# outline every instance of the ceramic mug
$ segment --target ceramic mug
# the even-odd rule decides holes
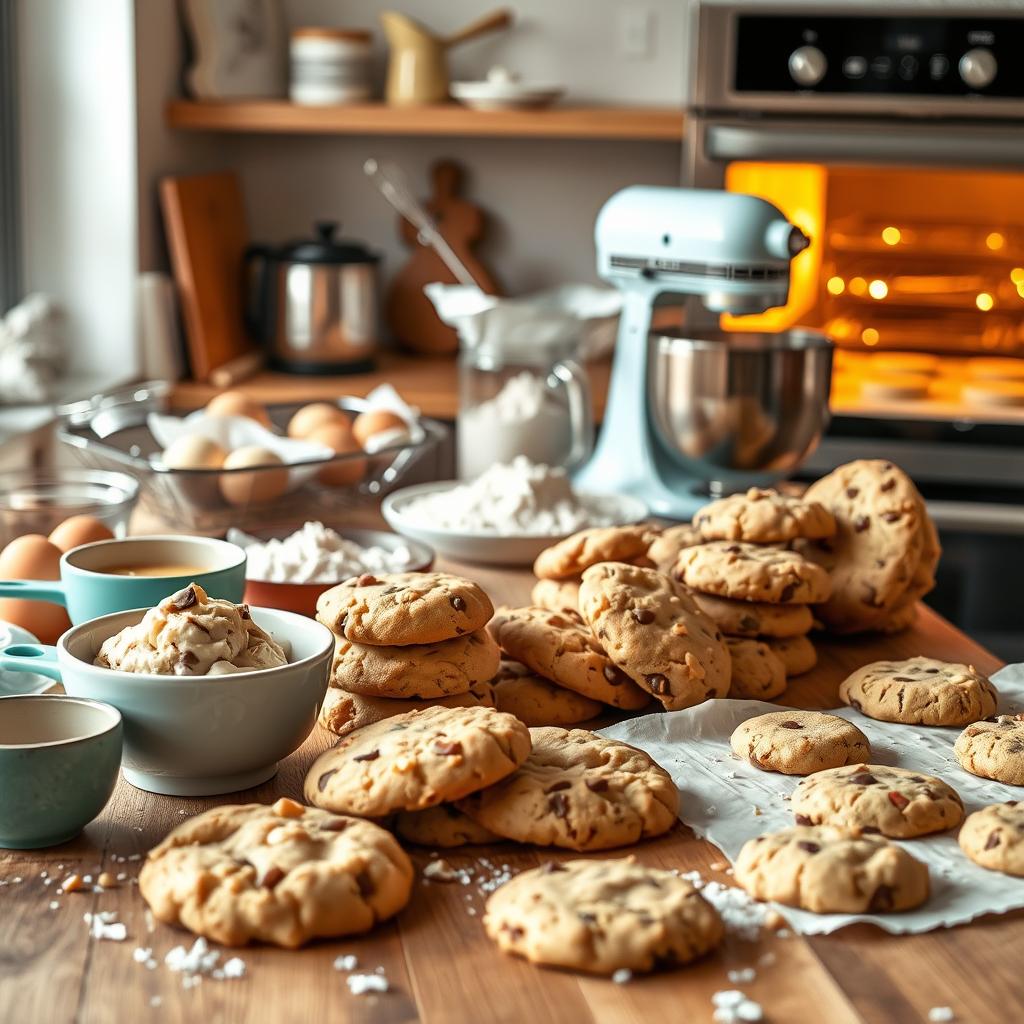
[[[334,636],[324,625],[298,614],[265,608],[250,608],[251,617],[290,653],[286,666],[220,675],[181,676],[121,672],[92,664],[103,641],[142,619],[147,609],[118,612],[73,627],[62,635],[56,647],[33,644],[16,644],[0,650],[0,669],[36,672],[61,681],[68,694],[105,702],[118,709],[124,717],[123,776],[139,789],[167,795],[192,796],[223,794],[260,785],[275,774],[278,762],[298,748],[313,729],[327,689],[334,648]]]
[[[0,696],[0,847],[16,849],[42,848],[69,841],[103,810],[116,783],[122,752],[123,725],[120,713],[109,705],[92,700],[54,695]]]
[[[146,606],[150,607],[195,581],[212,597],[239,603],[244,599],[246,554],[235,544],[214,538],[178,536],[146,536],[99,541],[70,549],[60,559],[60,580],[0,581],[0,597],[42,600],[66,606],[72,623],[76,625],[107,614]],[[130,576],[111,573],[110,568],[146,566],[191,566],[195,571],[163,576]]]

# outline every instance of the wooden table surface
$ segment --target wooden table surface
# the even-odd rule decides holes
[[[1024,986],[1019,959],[1024,943],[1024,918],[1019,914],[992,916],[966,926],[914,936],[891,936],[867,924],[808,939],[769,932],[755,943],[729,937],[720,952],[694,966],[617,985],[607,980],[535,967],[501,954],[484,935],[481,917],[486,896],[478,886],[417,881],[409,907],[368,936],[318,943],[297,952],[258,947],[237,951],[248,966],[243,980],[207,980],[188,990],[162,960],[171,947],[192,942],[192,936],[163,925],[153,927],[134,883],[141,856],[184,818],[219,802],[271,801],[282,795],[301,799],[303,773],[332,737],[317,726],[303,748],[281,765],[278,776],[257,790],[218,799],[181,799],[151,795],[120,782],[106,811],[71,844],[38,852],[0,852],[0,959],[0,1020],[14,1024],[127,1021],[380,1022],[571,1024],[634,1022],[711,1022],[713,992],[738,987],[760,1003],[773,1024],[915,1024],[928,1019],[929,1008],[949,1005],[961,1024],[1002,1024],[1023,1019]],[[874,659],[925,654],[995,670],[999,661],[934,614],[926,611],[914,629],[894,638],[866,637],[824,643],[819,668],[793,681],[783,700],[793,706],[822,709],[837,706],[837,684],[850,670]],[[720,853],[680,824],[670,834],[627,851],[649,865],[698,871],[727,884]],[[506,845],[445,854],[452,866],[471,868],[482,882],[493,875],[480,858],[518,870],[574,854]],[[382,966],[392,989],[385,994],[353,996],[331,962],[341,953],[355,953],[362,971]],[[526,573],[459,568],[485,585],[497,603],[524,603],[531,581]],[[97,876],[102,869],[130,876],[117,889],[55,896],[54,888],[71,871]],[[110,910],[128,927],[124,943],[91,939],[83,913]],[[727,980],[729,969],[756,967],[756,981],[737,985]],[[151,949],[160,966],[150,970],[132,958],[139,946]],[[413,851],[419,868],[429,860],[429,851]],[[42,872],[58,880],[47,887]]]

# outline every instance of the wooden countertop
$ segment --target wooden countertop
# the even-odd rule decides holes
[[[416,883],[411,903],[398,917],[367,936],[320,943],[295,952],[255,946],[238,952],[248,965],[245,979],[205,982],[189,990],[162,962],[170,947],[193,942],[190,934],[147,923],[147,912],[135,886],[127,883],[111,891],[56,897],[39,872],[61,879],[71,872],[125,871],[134,879],[140,864],[119,858],[143,855],[174,825],[217,802],[271,801],[282,795],[301,799],[303,775],[312,760],[333,738],[318,726],[303,748],[284,763],[275,779],[256,790],[217,800],[158,797],[120,783],[104,814],[71,844],[36,852],[0,851],[0,879],[8,882],[0,896],[0,1017],[18,1024],[133,1021],[374,1022],[600,1024],[675,1021],[711,1022],[713,992],[738,986],[759,1003],[773,1024],[921,1024],[931,1007],[949,1005],[963,1024],[1002,1024],[1021,999],[1019,951],[1024,943],[1024,917],[1016,912],[922,935],[892,936],[865,924],[824,937],[781,937],[771,932],[754,944],[731,937],[715,955],[693,966],[617,985],[607,980],[530,966],[500,953],[484,934],[481,922],[484,900],[476,885]],[[795,707],[835,707],[838,682],[851,670],[871,660],[920,654],[974,664],[984,671],[995,671],[1000,662],[932,612],[926,610],[913,630],[897,636],[825,641],[818,669],[793,681],[783,700]],[[730,877],[712,868],[722,855],[680,824],[666,836],[627,851],[610,851],[600,856],[635,854],[642,863],[693,871],[729,884]],[[574,854],[507,845],[444,854],[453,865],[481,871],[481,855],[517,870]],[[363,971],[383,966],[392,989],[386,995],[352,996],[331,961],[341,953],[355,953]],[[459,567],[486,586],[497,604],[525,602],[531,581],[528,573]],[[113,910],[129,931],[124,943],[91,939],[82,914]],[[727,970],[756,965],[757,980],[737,986],[727,980]],[[136,947],[150,947],[160,967],[149,971],[131,955]],[[421,869],[430,852],[413,851]],[[769,951],[776,958],[769,967],[760,960]]]
[[[408,403],[419,408],[424,415],[443,420],[454,420],[458,409],[458,367],[454,358],[424,358],[388,351],[380,354],[377,368],[373,372],[340,376],[297,375],[263,371],[237,385],[238,389],[263,402],[289,403],[336,399],[343,394],[362,398],[377,385],[391,383]],[[176,383],[170,397],[171,407],[179,411],[188,411],[203,406],[221,390],[211,384],[190,380]],[[596,419],[603,415],[611,363],[602,361],[588,364]]]

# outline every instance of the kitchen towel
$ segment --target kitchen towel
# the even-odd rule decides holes
[[[734,729],[745,719],[781,709],[778,705],[758,701],[714,699],[690,709],[624,721],[600,732],[644,750],[669,772],[681,793],[680,819],[697,833],[716,845],[734,862],[746,840],[794,825],[789,799],[800,778],[760,770],[732,754],[729,740]],[[931,897],[921,908],[897,914],[817,914],[775,904],[794,930],[802,934],[828,934],[853,923],[870,922],[890,933],[918,933],[966,922],[986,913],[1002,913],[1024,907],[1024,879],[982,869],[962,854],[954,831],[901,842],[908,851],[928,864],[931,876]],[[968,814],[992,803],[1024,799],[1024,789],[979,778],[960,768],[952,749],[962,728],[928,728],[875,721],[846,706],[829,712],[854,723],[866,734],[872,746],[872,763],[897,766],[937,776],[958,791]],[[1000,692],[999,714],[1017,714],[1024,706],[1024,663],[1003,668],[991,679]]]

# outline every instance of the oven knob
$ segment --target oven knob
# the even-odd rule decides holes
[[[789,58],[788,67],[791,76],[795,83],[804,87],[811,87],[817,85],[823,78],[827,69],[827,61],[823,52],[817,47],[809,45],[804,45],[793,51]]]
[[[998,67],[996,59],[989,49],[975,48],[966,52],[959,61],[959,72],[963,82],[973,89],[981,89],[990,85],[996,76]]]

